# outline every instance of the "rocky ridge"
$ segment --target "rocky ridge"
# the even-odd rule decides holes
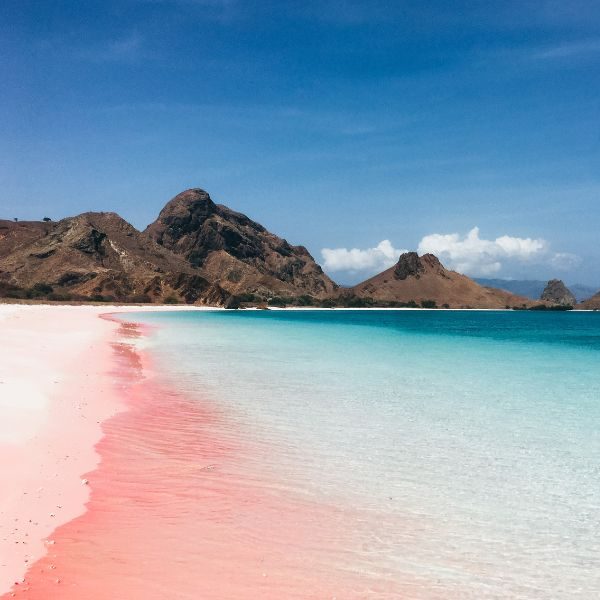
[[[261,225],[242,214],[213,202],[208,193],[200,189],[192,189],[179,194],[166,205],[155,222],[146,229],[145,233],[159,245],[184,258],[191,266],[202,269],[209,278],[231,294],[251,294],[266,300],[273,296],[294,296],[307,295],[317,299],[321,299],[331,296],[338,287],[322,270],[304,246],[292,246],[285,240],[268,231]]]

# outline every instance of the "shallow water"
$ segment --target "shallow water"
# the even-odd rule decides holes
[[[61,598],[466,598],[589,598],[600,597],[600,315],[591,313],[400,311],[222,311],[127,315],[153,327],[152,334],[137,341],[137,354],[127,344],[115,347],[122,366],[122,384],[129,396],[130,410],[107,423],[100,470],[90,475],[94,490],[87,515],[57,531],[57,545],[38,570],[61,571]],[[41,577],[32,588],[40,598],[57,583]],[[143,364],[164,375],[140,380]]]
[[[392,311],[276,311],[164,314],[148,320],[165,325],[152,343],[179,389],[190,394],[202,389],[237,425],[254,450],[250,468],[283,486],[286,493],[326,505],[355,507],[365,520],[349,553],[356,570],[402,581],[420,579],[442,589],[460,590],[460,597],[588,598],[600,593],[600,314],[566,313]]]

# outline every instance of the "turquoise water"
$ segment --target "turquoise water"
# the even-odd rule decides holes
[[[343,510],[348,530],[342,554],[332,539],[331,568],[344,567],[373,580],[406,582],[415,598],[598,598],[600,589],[600,313],[562,313],[436,311],[230,311],[139,314],[135,320],[159,326],[146,342],[173,387],[214,406],[234,424],[239,443],[250,449],[238,465],[240,478],[251,476],[282,495]]]

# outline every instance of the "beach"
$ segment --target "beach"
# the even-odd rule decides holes
[[[597,461],[600,451],[594,427],[600,382],[594,368],[599,326],[593,314],[542,314],[476,311],[238,311],[149,307],[0,305],[0,323],[4,341],[0,363],[0,456],[3,479],[9,482],[0,498],[0,599],[133,600],[221,600],[245,598],[420,600],[502,598],[587,599],[600,590],[597,574]]]
[[[114,311],[146,310],[140,307],[21,305],[0,304],[0,324],[3,342],[0,348],[0,458],[3,486],[0,502],[0,594],[16,589],[27,589],[26,571],[54,545],[52,534],[56,528],[82,514],[90,493],[90,483],[83,475],[96,469],[100,457],[94,447],[102,437],[102,424],[125,407],[114,384],[114,340],[120,324],[99,316]]]
[[[363,597],[366,585],[352,571],[328,572],[326,556],[329,540],[337,540],[342,550],[349,510],[288,497],[283,483],[242,465],[257,452],[253,445],[241,442],[245,434],[219,410],[199,394],[186,395],[169,386],[156,371],[152,356],[136,344],[148,334],[148,327],[127,321],[127,311],[143,312],[139,307],[1,306],[2,328],[8,342],[2,357],[2,470],[10,484],[10,494],[1,496],[1,599],[13,597],[106,600],[118,597],[151,600],[170,598],[238,598],[257,593],[261,598],[290,598]],[[394,597],[397,582],[376,583],[382,597]],[[246,528],[251,527],[251,539],[245,539]]]
[[[89,494],[88,488],[83,482],[83,474],[93,469],[99,460],[93,446],[101,438],[101,422],[119,410],[119,403],[112,393],[106,374],[111,352],[106,342],[114,329],[114,325],[97,317],[99,311],[95,309],[0,305],[0,324],[3,340],[0,354],[0,440],[3,481],[3,492],[0,498],[0,592],[5,592],[17,584],[24,585],[24,576],[29,566],[43,554],[51,543],[50,536],[56,527],[82,513]]]

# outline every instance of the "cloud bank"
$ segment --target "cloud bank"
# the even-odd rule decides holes
[[[458,233],[443,234],[433,233],[423,237],[418,246],[418,254],[433,253],[450,269],[472,276],[487,276],[499,273],[503,268],[518,265],[543,265],[557,269],[564,270],[577,266],[580,261],[576,255],[552,251],[548,242],[541,238],[523,238],[506,235],[487,240],[481,237],[479,228],[475,227],[463,236]],[[396,249],[389,240],[384,240],[374,247],[365,249],[325,248],[321,251],[324,269],[331,272],[345,271],[351,274],[362,273],[366,275],[374,274],[394,265],[405,250]]]
[[[556,268],[563,269],[575,266],[578,262],[578,256],[566,253],[556,253],[551,251],[549,243],[545,240],[540,238],[522,238],[505,235],[492,240],[481,238],[479,228],[474,226],[463,238],[459,233],[445,234],[431,234],[423,237],[418,247],[419,254],[430,252],[434,254],[451,269],[471,276],[483,276],[495,274],[508,264],[545,264]]]
[[[384,270],[388,268],[397,262],[399,256],[407,250],[394,248],[389,240],[383,240],[376,246],[372,248],[362,249],[354,248],[350,249],[344,248],[325,248],[320,251],[323,257],[323,266],[326,271],[346,271],[350,273],[365,272],[371,272],[375,273]]]

